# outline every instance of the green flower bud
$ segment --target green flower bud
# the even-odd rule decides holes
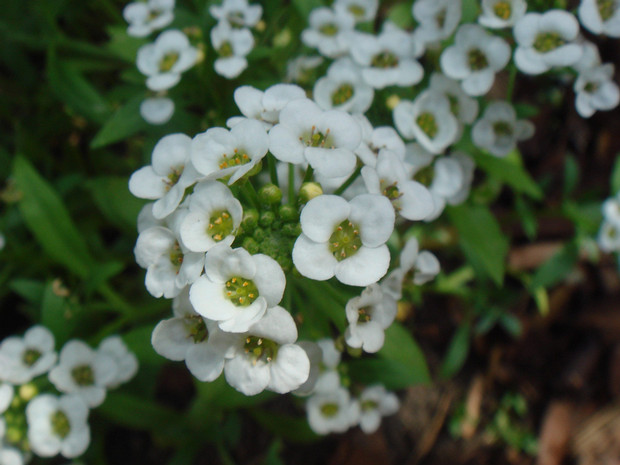
[[[259,223],[261,227],[267,228],[272,225],[275,219],[275,215],[273,212],[269,211],[264,211],[266,212],[262,212],[260,216]]]
[[[287,236],[294,237],[298,237],[301,233],[302,232],[301,227],[299,223],[288,223],[282,226],[282,233]]]
[[[278,212],[280,218],[285,222],[294,222],[298,221],[299,217],[299,212],[295,207],[288,205],[281,205]]]
[[[250,237],[246,237],[242,243],[242,247],[247,250],[251,255],[259,253],[259,245],[257,241],[254,238]]]
[[[306,203],[312,199],[318,196],[323,194],[323,190],[319,183],[313,182],[308,182],[301,185],[299,193],[299,197],[302,203]]]
[[[261,228],[256,228],[253,233],[252,236],[258,243],[261,243],[267,236],[267,234],[265,230]]]
[[[248,178],[257,174],[262,170],[262,161],[260,161],[243,177],[247,179],[249,179]]]
[[[243,229],[247,231],[251,231],[256,228],[258,224],[259,214],[257,210],[249,209],[244,212],[244,215],[242,221],[242,225]]]
[[[280,188],[274,184],[267,184],[259,189],[258,193],[260,202],[267,205],[278,204],[282,201],[282,192]]]

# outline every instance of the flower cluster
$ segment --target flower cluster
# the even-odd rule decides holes
[[[605,200],[602,206],[603,220],[598,237],[598,243],[601,250],[607,253],[613,253],[620,252],[620,195],[616,194],[616,195]]]
[[[88,424],[89,409],[97,407],[103,403],[108,389],[114,388],[134,377],[138,368],[137,358],[126,346],[119,336],[111,336],[102,340],[97,349],[93,349],[81,340],[74,339],[67,342],[57,355],[53,334],[44,326],[32,326],[22,337],[12,336],[5,339],[0,343],[0,455],[3,464],[20,465],[28,462],[32,452],[41,457],[51,457],[60,454],[68,458],[80,456],[88,447],[90,440],[90,430]],[[58,393],[51,392],[51,386],[45,391],[41,391],[37,380],[45,374]]]

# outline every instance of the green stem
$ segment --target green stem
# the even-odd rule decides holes
[[[295,165],[289,162],[288,173],[288,203],[291,205],[295,205],[296,198],[295,191],[294,180],[295,182]]]
[[[271,182],[277,186],[279,187],[279,185],[276,166],[276,160],[274,156],[270,153],[267,154],[268,165],[270,176]]]
[[[103,296],[112,307],[118,309],[118,312],[126,316],[134,314],[135,310],[133,306],[128,303],[109,286],[108,283],[102,283],[97,289],[99,293]]]
[[[512,100],[514,91],[517,72],[517,68],[513,63],[510,67],[509,78],[507,87],[507,91],[506,100],[509,102],[513,101]]]
[[[258,210],[260,209],[260,203],[258,195],[254,187],[250,181],[248,181],[240,187],[241,189],[252,206]]]
[[[339,195],[343,193],[358,177],[360,175],[362,167],[360,165],[351,176],[334,192],[334,195]]]
[[[313,169],[311,166],[308,166],[303,179],[302,184],[305,183],[310,182],[312,179],[314,170]]]

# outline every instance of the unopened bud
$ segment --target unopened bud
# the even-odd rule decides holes
[[[36,386],[32,383],[28,383],[21,386],[20,385],[19,391],[19,395],[24,401],[28,402],[38,394],[38,390]]]
[[[272,225],[275,219],[275,215],[273,212],[269,211],[264,211],[266,212],[262,212],[260,216],[259,223],[261,227],[267,228]]]
[[[386,105],[388,109],[393,110],[400,102],[400,97],[395,94],[391,94],[386,100]]]
[[[242,226],[246,231],[250,231],[254,229],[258,224],[259,215],[258,211],[253,209],[249,209],[244,212],[244,215],[242,221]]]
[[[298,221],[299,217],[299,213],[297,209],[290,205],[281,205],[278,212],[281,219],[285,222],[294,222]]]
[[[282,192],[280,188],[274,184],[269,183],[265,185],[259,189],[258,193],[260,202],[263,204],[271,205],[280,203],[282,199]]]
[[[242,243],[242,247],[248,251],[249,253],[253,255],[259,253],[259,246],[258,242],[254,239],[250,237],[246,237]]]
[[[323,191],[319,183],[313,182],[308,182],[301,185],[299,196],[302,203],[306,203],[312,199],[318,196],[323,194]]]

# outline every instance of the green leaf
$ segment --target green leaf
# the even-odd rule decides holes
[[[540,287],[549,287],[560,282],[568,276],[572,271],[577,263],[579,256],[579,251],[576,242],[571,241],[558,251],[537,270],[532,279],[529,285],[529,289],[533,292]]]
[[[352,360],[347,364],[351,377],[356,381],[365,384],[375,384],[378,382],[382,384],[387,388],[392,390],[401,389],[418,384],[424,384],[429,382],[426,376],[419,376],[420,374],[404,364],[400,362],[392,360],[380,358]]]
[[[320,0],[293,0],[292,3],[294,7],[299,13],[306,23],[310,14],[313,9],[325,6],[324,2]]]
[[[414,24],[412,13],[411,4],[408,2],[402,2],[394,5],[390,8],[388,14],[386,18],[395,24],[399,27],[405,29],[413,26]]]
[[[479,8],[477,0],[462,0],[462,23],[476,22],[475,21],[479,14]]]
[[[88,276],[94,263],[89,253],[83,237],[70,218],[67,210],[59,196],[49,184],[42,178],[25,158],[17,156],[14,163],[13,177],[22,196],[19,205],[20,211],[27,225],[47,254],[57,262],[76,274],[83,277]]]
[[[141,94],[131,99],[123,106],[114,112],[114,113],[106,122],[91,142],[90,146],[94,149],[101,148],[113,143],[123,140],[132,135],[142,130],[146,129],[149,125],[142,117],[140,113],[140,105],[145,96]]]
[[[97,412],[109,419],[123,426],[136,429],[151,431],[159,431],[170,428],[178,427],[184,423],[184,416],[180,413],[174,411],[155,402],[145,398],[119,392],[108,392],[105,402],[97,409]]]
[[[39,281],[26,279],[17,279],[10,281],[9,288],[16,293],[29,302],[37,305],[41,303],[42,301],[45,289],[45,284]]]
[[[110,40],[106,46],[107,49],[116,56],[131,64],[135,64],[138,49],[142,46],[148,43],[148,39],[134,37],[127,34],[127,28],[124,26],[111,26],[107,28],[107,32],[110,37]]]
[[[473,155],[477,165],[482,169],[490,176],[512,187],[515,191],[524,193],[537,200],[542,199],[543,193],[538,185],[523,167],[519,157],[518,152],[514,151],[505,158],[500,158],[484,153],[478,152]]]
[[[500,287],[502,283],[505,271],[505,265],[509,242],[502,232],[496,219],[486,207],[464,204],[456,207],[451,207],[447,209],[450,219],[458,231],[462,248],[474,267],[478,271],[487,274]]]
[[[105,176],[92,179],[85,184],[93,196],[96,205],[105,216],[109,220],[114,224],[133,234],[136,231],[137,217],[140,211],[146,202],[133,196],[129,191],[128,186],[128,178],[120,177]]]
[[[276,413],[262,409],[252,409],[247,412],[261,425],[275,435],[294,443],[309,443],[317,441],[321,438],[311,430],[305,416],[301,417],[295,417]]]
[[[564,180],[563,193],[565,197],[569,196],[575,189],[579,182],[579,166],[574,156],[568,155],[567,154],[566,158],[564,170]]]
[[[463,323],[457,330],[451,342],[446,356],[440,369],[440,376],[443,378],[449,378],[458,372],[465,362],[469,351],[470,341],[470,323]]]
[[[61,347],[71,336],[76,326],[79,310],[76,305],[70,305],[66,297],[60,296],[55,291],[53,282],[49,282],[45,288],[41,308],[41,324],[49,329],[54,335],[57,347]]]
[[[616,161],[613,168],[610,182],[611,186],[611,194],[614,195],[620,191],[620,153],[616,157]]]
[[[407,371],[412,373],[413,377],[420,382],[425,383],[430,382],[430,375],[424,354],[409,331],[398,322],[394,322],[385,332],[385,340],[384,345],[378,353],[380,357],[403,364]]]
[[[103,123],[109,115],[110,109],[106,101],[84,76],[72,66],[62,61],[58,58],[54,49],[50,48],[48,55],[47,67],[46,71],[50,86],[56,96],[70,108],[78,114],[98,123]]]

